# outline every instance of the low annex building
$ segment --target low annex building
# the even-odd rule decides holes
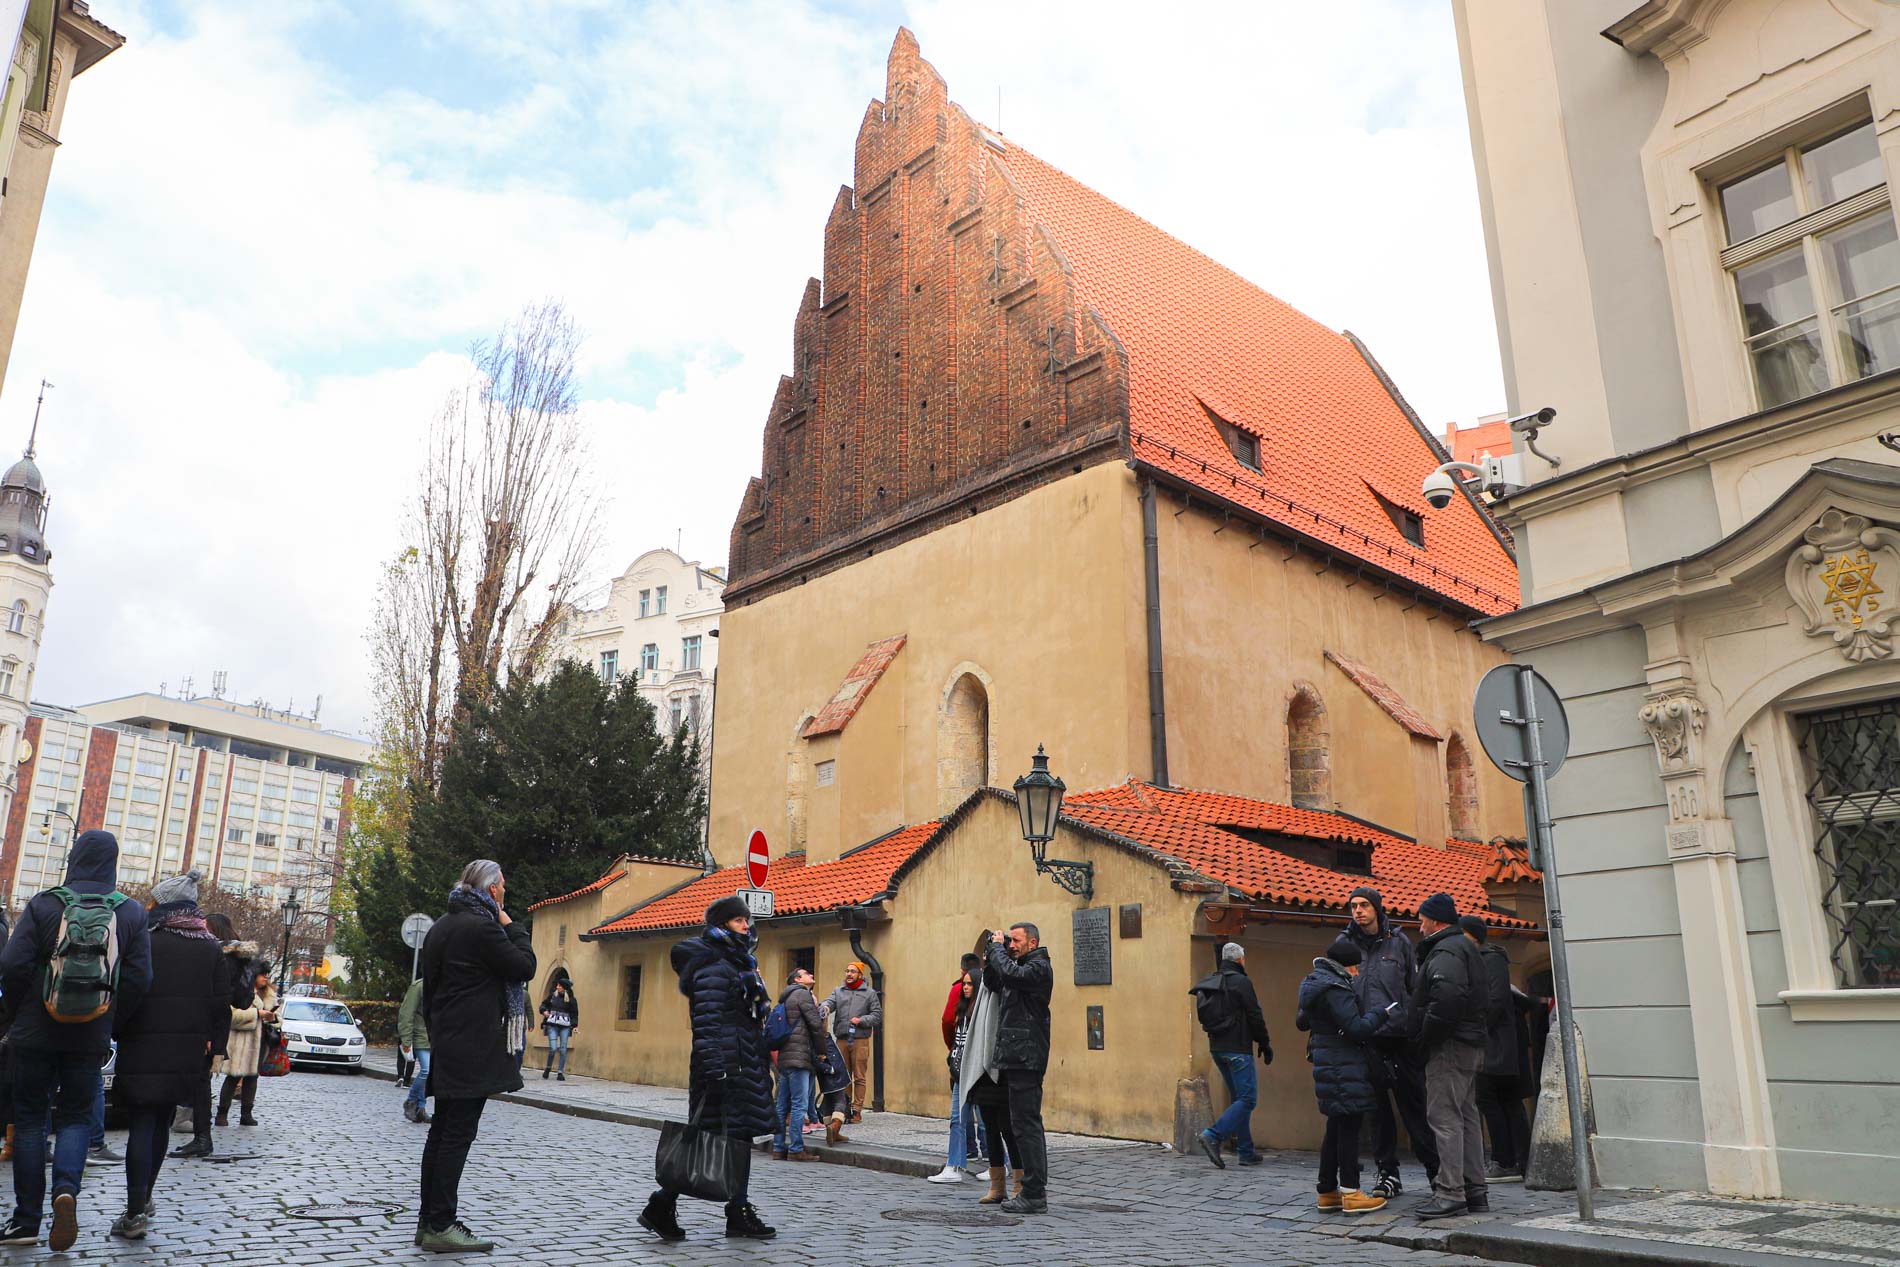
[[[776,916],[762,925],[763,968],[774,980],[807,963],[827,986],[857,957],[884,983],[888,1027],[873,1066],[886,1107],[942,1114],[948,1103],[940,1014],[960,959],[983,929],[1034,921],[1056,960],[1053,1069],[1046,1100],[1051,1127],[1121,1136],[1170,1137],[1177,1079],[1213,1073],[1187,992],[1227,937],[1243,940],[1282,1055],[1266,1076],[1256,1134],[1274,1143],[1315,1145],[1320,1126],[1292,1018],[1295,985],[1341,923],[1350,889],[1371,878],[1402,918],[1438,888],[1488,912],[1523,973],[1542,967],[1539,882],[1499,840],[1523,834],[1520,787],[1474,755],[1472,688],[1505,655],[1473,634],[1470,622],[1514,610],[1519,586],[1511,540],[1470,495],[1428,514],[1418,486],[1448,455],[1360,342],[1322,325],[969,116],[905,30],[889,52],[886,92],[861,118],[851,185],[839,189],[823,228],[823,277],[810,280],[791,320],[791,362],[762,421],[759,466],[734,516],[724,605],[707,846],[725,870],[642,887],[626,881],[535,912],[544,975],[562,966],[618,1019],[585,1028],[574,1051],[583,1071],[668,1083],[686,1081],[687,1018],[664,952],[739,882],[738,863],[755,828],[770,840]],[[1072,793],[1048,855],[1084,866],[1044,875],[1024,844],[1008,788],[1042,745]],[[1076,126],[1113,126],[1085,111]]]

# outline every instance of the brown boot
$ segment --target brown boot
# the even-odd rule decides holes
[[[8,1125],[5,1131],[4,1145],[0,1145],[0,1161],[11,1161],[13,1153],[14,1126]]]
[[[835,1114],[826,1120],[825,1129],[827,1147],[851,1142],[842,1132],[843,1116]]]
[[[1024,1173],[1022,1169],[1015,1169],[1010,1172],[1014,1183],[1011,1192],[1013,1196],[1021,1196],[1023,1192]]]
[[[786,1151],[775,1150],[771,1152],[771,1159],[777,1161],[782,1161],[787,1160],[788,1155]]]
[[[1006,1198],[1004,1172],[1003,1167],[991,1166],[988,1172],[989,1182],[989,1192],[977,1202],[987,1205],[999,1204]]]

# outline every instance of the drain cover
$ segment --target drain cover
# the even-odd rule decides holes
[[[885,1220],[953,1227],[984,1228],[1011,1227],[1021,1224],[1023,1220],[1020,1216],[984,1211],[925,1209],[894,1209],[881,1212]]]
[[[346,1220],[393,1216],[404,1208],[394,1204],[371,1202],[343,1202],[342,1203],[312,1204],[288,1208],[285,1212],[289,1217],[319,1220]]]

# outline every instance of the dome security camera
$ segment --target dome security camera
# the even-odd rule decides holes
[[[1435,509],[1443,509],[1451,503],[1458,491],[1457,483],[1447,470],[1440,468],[1428,475],[1422,484],[1421,493],[1430,506]]]

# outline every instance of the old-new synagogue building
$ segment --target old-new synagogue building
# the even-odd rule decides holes
[[[853,958],[871,964],[887,996],[876,1093],[888,1109],[941,1115],[948,1103],[939,1017],[960,958],[984,928],[1035,921],[1058,969],[1047,1112],[1051,1129],[1153,1138],[1170,1136],[1178,1080],[1212,1072],[1187,992],[1224,939],[1241,939],[1282,1058],[1266,1071],[1255,1134],[1274,1145],[1316,1145],[1320,1128],[1293,1018],[1297,982],[1343,921],[1349,891],[1372,882],[1402,922],[1436,889],[1485,915],[1523,972],[1545,966],[1540,883],[1508,840],[1523,835],[1520,791],[1477,754],[1468,711],[1474,683],[1505,656],[1470,632],[1470,621],[1513,610],[1519,586],[1507,536],[1467,497],[1427,516],[1418,485],[1446,455],[1369,353],[969,118],[905,31],[891,50],[885,99],[871,103],[858,131],[854,184],[839,191],[824,228],[824,279],[810,282],[792,320],[791,364],[763,421],[762,456],[733,524],[714,738],[710,846],[723,871],[626,858],[583,892],[543,904],[532,916],[542,972],[569,971],[595,1018],[574,1044],[581,1071],[683,1085],[688,1062],[687,1013],[666,958],[714,897],[734,892],[751,830],[770,838],[776,916],[761,925],[760,964],[775,981],[803,962],[828,986]],[[1042,744],[1069,791],[1044,872],[1023,840],[1011,786]]]

